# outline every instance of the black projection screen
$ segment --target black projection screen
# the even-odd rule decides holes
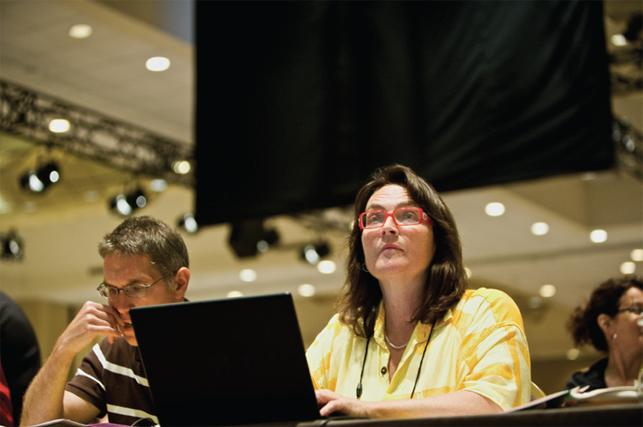
[[[612,167],[614,161],[611,128],[608,68],[604,39],[602,2],[557,1],[381,2],[196,2],[197,70],[196,141],[196,212],[199,223],[204,225],[349,204],[360,186],[377,166],[400,162],[412,167],[443,191]]]

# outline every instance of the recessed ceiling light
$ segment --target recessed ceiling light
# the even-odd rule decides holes
[[[505,212],[505,205],[499,202],[490,202],[492,203],[488,203],[485,207],[485,213],[490,216],[495,217],[502,216]]]
[[[243,293],[241,291],[234,290],[229,292],[228,291],[227,296],[229,298],[239,297],[243,296]]]
[[[553,297],[556,293],[556,287],[552,284],[546,284],[542,285],[539,291],[539,294],[544,298],[549,298]]]
[[[317,264],[317,268],[320,273],[325,274],[331,274],[335,272],[336,270],[336,263],[331,260],[322,260]]]
[[[607,241],[608,235],[606,231],[607,230],[599,229],[595,229],[590,232],[590,240],[595,243],[602,243],[606,241]]]
[[[627,40],[624,36],[623,34],[615,34],[611,36],[611,41],[614,46],[616,46],[620,47],[625,46],[628,44]]]
[[[630,256],[632,260],[632,261],[641,262],[643,261],[643,249],[639,248],[632,250]]]
[[[257,278],[257,274],[255,270],[249,269],[242,269],[239,274],[240,280],[244,282],[254,282]]]
[[[532,296],[528,298],[528,303],[527,303],[529,308],[532,309],[536,310],[541,308],[543,304],[543,299],[539,296]]]
[[[150,189],[155,192],[162,192],[166,190],[167,188],[167,181],[164,179],[158,178],[150,181]]]
[[[88,38],[92,33],[92,26],[85,24],[77,24],[70,27],[68,33],[69,36],[76,39],[81,39]]]
[[[165,57],[157,56],[159,57],[151,57],[145,62],[146,67],[149,71],[156,72],[160,72],[165,71],[170,68],[171,63],[169,59]]]
[[[70,123],[67,119],[57,118],[58,119],[53,119],[49,122],[49,126],[48,127],[51,132],[56,133],[64,133],[69,131],[70,129]]]
[[[623,262],[620,266],[620,270],[622,274],[626,275],[633,274],[636,270],[636,265],[634,262],[630,261],[625,261],[627,262]]]
[[[549,231],[549,226],[547,223],[543,222],[536,222],[531,225],[531,233],[534,235],[539,236],[546,235]]]
[[[579,349],[575,348],[572,348],[567,351],[566,356],[568,360],[575,360],[579,357],[580,353]]]
[[[185,160],[181,160],[173,162],[172,167],[175,173],[180,175],[184,175],[189,173],[191,170],[191,165],[189,161]]]
[[[316,289],[314,285],[306,283],[299,285],[298,290],[298,294],[303,297],[311,297],[315,295],[316,291]]]

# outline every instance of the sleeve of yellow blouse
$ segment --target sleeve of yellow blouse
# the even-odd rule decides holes
[[[332,342],[338,322],[339,322],[337,313],[328,323],[325,327],[317,336],[306,352],[306,356],[309,368],[315,389],[329,388],[330,360],[332,352]]]
[[[466,330],[462,345],[465,374],[463,388],[489,398],[505,410],[528,402],[531,381],[530,374],[530,357],[526,337],[523,330],[523,324],[520,312],[514,301],[506,294],[500,291],[488,289],[480,289],[464,308],[469,310],[468,316],[470,322]]]

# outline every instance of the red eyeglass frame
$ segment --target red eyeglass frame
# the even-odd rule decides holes
[[[392,218],[394,223],[398,226],[406,226],[422,224],[423,223],[432,224],[432,220],[430,216],[420,207],[416,206],[401,206],[390,211],[386,211],[383,209],[369,209],[362,212],[358,217],[358,224],[361,231],[367,229],[363,224],[362,218],[370,211],[376,211],[385,213],[384,221],[382,222],[382,226],[367,228],[370,229],[375,229],[383,227],[388,217]],[[395,218],[394,213],[399,209],[409,209],[407,208],[417,209],[420,211],[422,220],[417,224],[412,224],[408,225],[404,224],[399,224]]]

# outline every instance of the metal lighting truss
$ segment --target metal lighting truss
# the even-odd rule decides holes
[[[82,157],[91,159],[132,174],[166,179],[171,182],[190,186],[194,180],[192,172],[184,175],[176,174],[172,167],[174,162],[182,160],[193,162],[191,149],[187,144],[158,135],[140,127],[111,118],[94,111],[72,104],[18,85],[5,80],[0,80],[0,130],[26,139],[31,142],[42,143]],[[71,123],[70,131],[60,134],[52,133],[48,127],[50,119],[65,118]]]

